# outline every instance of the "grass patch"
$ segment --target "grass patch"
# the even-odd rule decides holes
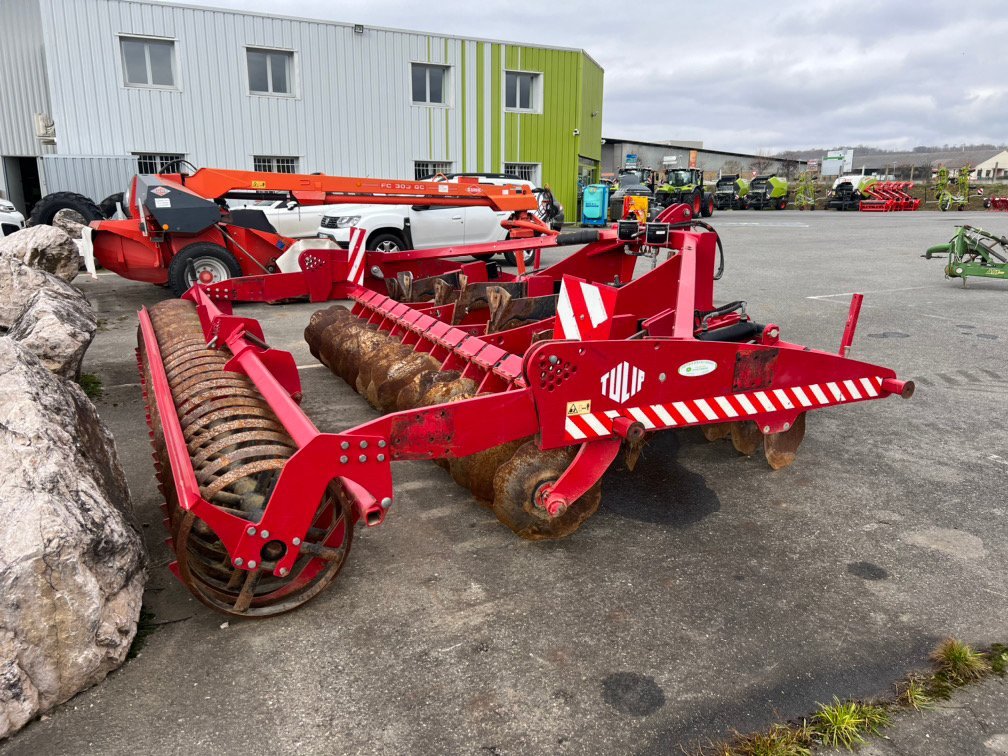
[[[955,638],[948,638],[932,653],[931,660],[936,664],[939,673],[943,674],[954,687],[981,679],[991,671],[991,667],[983,653],[975,651],[970,646]]]
[[[842,701],[835,697],[832,704],[820,704],[819,709],[813,717],[811,727],[820,743],[830,747],[842,747],[850,750],[864,742],[864,736],[870,734],[878,734],[881,728],[887,726],[890,720],[889,715],[884,707],[873,703],[864,703],[850,700]]]
[[[145,644],[147,638],[155,631],[157,626],[154,624],[155,614],[142,605],[139,616],[135,636],[127,655],[127,659],[133,659],[137,657]]]
[[[991,646],[988,656],[990,667],[992,672],[1000,677],[1004,677],[1008,668],[1008,645],[996,643]]]
[[[934,698],[930,690],[928,679],[918,674],[911,674],[907,679],[896,684],[896,701],[900,705],[920,711],[932,705]]]
[[[83,373],[77,381],[86,395],[93,400],[101,399],[103,394],[102,381],[98,376],[88,373]]]
[[[993,643],[985,654],[956,639],[948,638],[929,655],[935,669],[929,673],[912,673],[895,685],[895,693],[883,700],[867,702],[834,698],[830,704],[821,704],[812,716],[800,723],[775,724],[766,730],[747,734],[736,734],[731,742],[700,748],[699,756],[809,756],[820,746],[853,750],[865,742],[866,737],[880,734],[890,723],[892,713],[900,709],[922,711],[938,700],[948,699],[956,688],[982,679],[992,673],[1004,677],[1008,672],[1008,644]]]

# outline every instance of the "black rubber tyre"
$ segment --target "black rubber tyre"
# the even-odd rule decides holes
[[[472,255],[473,259],[486,262],[491,260],[495,256],[491,253],[486,253],[488,254]]]
[[[517,266],[517,258],[515,252],[503,252],[503,256],[507,264],[513,266]],[[525,262],[526,266],[530,266],[534,261],[534,251],[530,250],[525,250],[524,253]]]
[[[59,210],[68,209],[73,210],[83,218],[85,224],[104,219],[101,209],[89,198],[80,194],[69,192],[54,192],[43,197],[33,206],[29,219],[29,225],[51,225],[54,217]]]
[[[205,242],[197,242],[184,248],[171,260],[168,270],[168,286],[176,296],[181,296],[194,284],[194,277],[202,279],[202,273],[206,273],[213,278],[209,280],[201,280],[201,283],[212,283],[242,276],[242,271],[237,259],[225,248],[216,244]]]
[[[778,198],[776,205],[776,210],[783,210],[787,208],[788,202],[787,198]]]
[[[689,203],[692,211],[693,217],[699,217],[703,211],[703,194],[697,189],[692,195]]]
[[[117,210],[117,205],[121,206],[126,218],[130,217],[129,207],[124,204],[124,193],[120,192],[108,196],[99,203],[99,208],[104,218],[111,219],[115,214]]]
[[[382,232],[371,235],[368,239],[365,245],[367,250],[389,253],[409,249],[400,235],[389,232]]]
[[[701,217],[711,217],[715,210],[713,197],[709,192],[703,196],[703,202],[701,210]]]

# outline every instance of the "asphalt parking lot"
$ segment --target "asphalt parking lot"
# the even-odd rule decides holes
[[[165,297],[164,290],[106,275],[78,282],[99,311],[102,327],[84,363],[106,386],[99,408],[115,436],[152,558],[146,603],[157,625],[136,659],[0,747],[7,754],[241,752],[264,753],[666,753],[806,713],[820,700],[882,693],[910,670],[924,666],[928,651],[947,634],[984,645],[1008,636],[1008,282],[972,279],[967,289],[942,277],[941,263],[920,258],[925,247],[948,240],[957,221],[1008,233],[1008,215],[992,213],[811,213],[765,211],[714,214],[728,257],[717,301],[746,300],[756,320],[780,324],[784,339],[836,351],[852,291],[866,294],[852,356],[891,367],[918,386],[912,400],[894,398],[813,412],[795,465],[774,473],[761,456],[742,457],[726,442],[707,443],[698,431],[660,433],[632,474],[619,463],[605,476],[600,512],[572,537],[559,543],[521,542],[432,463],[404,463],[396,467],[397,501],[385,526],[357,533],[347,567],[329,590],[295,613],[261,621],[226,621],[197,602],[170,574],[134,356],[137,307]],[[302,370],[306,411],[323,431],[346,428],[374,416],[365,401],[311,358],[301,336],[314,305],[244,306],[241,313],[261,318],[270,343],[293,352]]]

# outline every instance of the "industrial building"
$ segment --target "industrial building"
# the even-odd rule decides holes
[[[76,191],[98,200],[123,189],[134,172],[155,172],[173,160],[184,159],[198,166],[414,179],[442,172],[505,172],[550,186],[564,205],[576,206],[578,180],[597,179],[601,154],[603,70],[585,51],[381,28],[139,0],[2,0],[0,16],[0,191],[24,211],[46,192]]]
[[[709,149],[704,148],[701,142],[680,141],[650,142],[630,139],[612,138],[605,136],[602,147],[602,175],[617,173],[620,168],[633,166],[661,170],[672,167],[685,168],[698,168],[704,171],[706,180],[715,180],[720,173],[736,173],[744,175],[775,173],[791,177],[805,169],[807,161]]]

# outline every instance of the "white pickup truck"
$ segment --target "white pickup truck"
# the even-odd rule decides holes
[[[351,226],[365,230],[365,248],[381,252],[394,252],[406,249],[424,249],[466,244],[489,243],[504,240],[509,232],[500,225],[511,215],[506,211],[496,211],[487,206],[449,207],[414,205],[379,205],[356,204],[331,206],[323,216],[317,232],[318,238],[331,240],[344,247],[348,246]],[[556,229],[563,225],[563,207],[553,199],[551,191],[537,189],[531,182],[500,174],[452,174],[427,180],[457,181],[459,176],[476,176],[481,183],[524,186],[536,192],[540,198],[540,207],[537,214]],[[503,256],[512,266],[517,261],[513,253],[509,252]],[[533,253],[527,252],[525,261],[530,261]]]

